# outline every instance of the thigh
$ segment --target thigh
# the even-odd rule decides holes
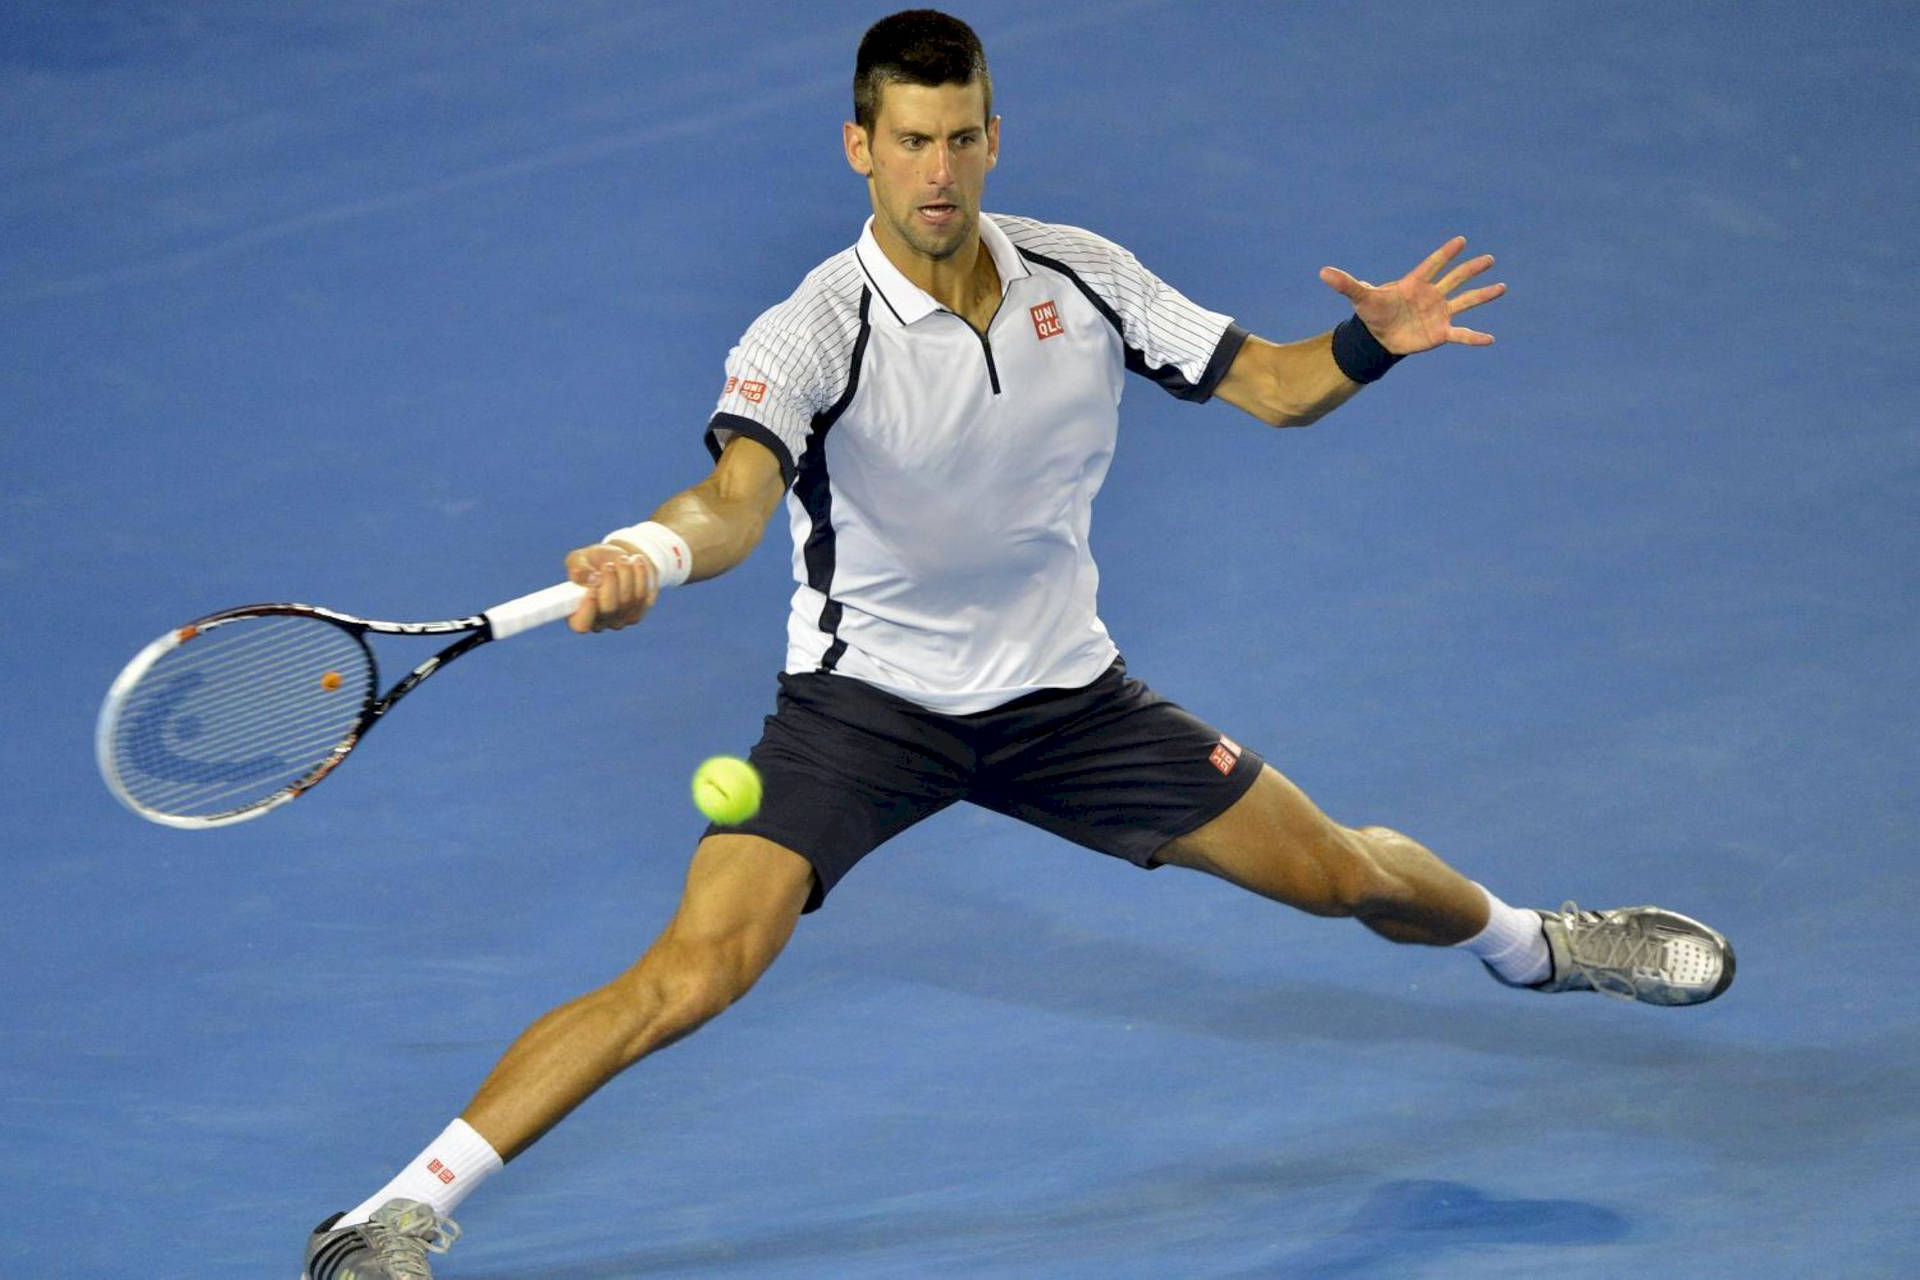
[[[774,960],[789,939],[815,882],[811,865],[796,852],[759,837],[725,833],[702,839],[690,863],[681,902],[663,937],[673,946],[692,947],[721,955],[747,985]]]
[[[1084,689],[1010,713],[995,731],[1007,747],[991,754],[969,799],[1089,847],[1144,867],[1156,866],[1163,847],[1219,818],[1254,785],[1264,764],[1257,753],[1244,748],[1201,719],[1126,676],[1118,664],[1108,675]]]
[[[802,910],[816,910],[843,876],[866,854],[910,826],[962,797],[972,762],[964,740],[944,730],[941,718],[845,676],[813,674],[782,676],[778,705],[748,758],[763,777],[761,810],[741,825],[708,827],[707,838],[754,837],[801,856],[812,867],[815,882]]]
[[[707,836],[700,841],[689,864],[677,917],[696,933],[726,933],[764,918],[778,920],[790,899],[796,897],[795,910],[803,903],[811,882],[811,865],[794,851],[760,837],[732,833]]]

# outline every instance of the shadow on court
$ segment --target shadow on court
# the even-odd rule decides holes
[[[1603,1207],[1571,1200],[1502,1199],[1465,1184],[1441,1181],[1396,1181],[1380,1186],[1338,1235],[1269,1268],[1240,1274],[1315,1277],[1400,1274],[1453,1250],[1481,1245],[1533,1245],[1559,1247],[1606,1244],[1626,1237],[1631,1227],[1624,1217]],[[1543,1255],[1541,1266],[1551,1265]]]
[[[1311,947],[1312,921],[1274,939],[1269,973],[1238,979],[1117,932],[1084,933],[1013,901],[884,893],[863,908],[873,919],[819,940],[814,962],[852,974],[881,972],[900,982],[1074,1019],[1153,1025],[1182,1037],[1265,1046],[1283,1055],[1335,1044],[1362,1051],[1403,1049],[1409,1061],[1431,1061],[1436,1052],[1492,1058],[1528,1072],[1526,1090],[1490,1112],[1470,1107],[1455,1113],[1461,1143],[1485,1142],[1501,1129],[1521,1138],[1536,1118],[1582,1114],[1667,1142],[1690,1141],[1713,1149],[1732,1166],[1844,1156],[1886,1129],[1888,1100],[1920,1096],[1920,1028],[1903,1027],[1846,1048],[1703,1043],[1661,1011],[1600,1001],[1555,1001],[1494,988],[1476,965],[1444,952],[1400,954],[1405,972],[1444,995],[1403,996],[1357,987],[1289,979],[1289,970],[1320,969],[1309,951],[1288,951],[1287,935]],[[1452,993],[1474,994],[1485,983],[1490,1001],[1462,1005]],[[1420,1120],[1416,1130],[1432,1135],[1446,1127],[1438,1118]],[[992,963],[955,963],[962,956],[991,956]],[[1619,1033],[1622,1018],[1630,1020],[1633,1035]]]

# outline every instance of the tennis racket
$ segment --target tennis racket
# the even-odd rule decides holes
[[[370,620],[298,603],[254,604],[210,614],[162,635],[137,654],[113,683],[99,712],[95,740],[98,765],[110,791],[136,813],[157,823],[182,828],[209,828],[255,818],[301,795],[331,773],[382,717],[431,674],[480,645],[565,618],[581,600],[585,589],[567,582],[492,607],[475,616],[440,622],[400,623]],[[458,637],[382,693],[369,634]]]

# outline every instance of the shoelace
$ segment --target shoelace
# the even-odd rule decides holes
[[[1609,924],[1599,913],[1581,910],[1574,901],[1566,901],[1559,910],[1562,917],[1569,920],[1568,937],[1569,967],[1584,978],[1593,990],[1610,997],[1630,1001],[1637,1000],[1637,988],[1630,975],[1635,971],[1661,973],[1666,946],[1659,938],[1646,935],[1638,919]]]
[[[444,1254],[459,1237],[462,1229],[451,1219],[435,1218],[431,1213],[388,1216],[382,1219],[378,1214],[372,1224],[383,1229],[368,1232],[367,1237],[377,1260],[395,1277],[413,1280],[432,1280],[425,1258],[425,1253]]]

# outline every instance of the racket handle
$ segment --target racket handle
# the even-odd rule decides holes
[[[483,612],[494,639],[503,639],[563,619],[571,614],[585,594],[585,588],[568,581],[497,605]]]

